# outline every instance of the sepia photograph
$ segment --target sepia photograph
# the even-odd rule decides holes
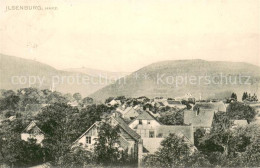
[[[260,167],[260,93],[260,21],[260,0],[255,0],[0,0],[0,168],[210,168],[242,168]]]

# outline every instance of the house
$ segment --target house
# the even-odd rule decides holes
[[[14,121],[16,118],[16,116],[11,116],[8,118],[10,121]]]
[[[120,105],[122,104],[120,100],[116,100],[115,99],[111,100],[108,104],[109,106]]]
[[[155,102],[162,102],[168,100],[166,98],[160,97],[156,97],[152,100]]]
[[[132,120],[133,119],[139,115],[139,113],[135,108],[131,107],[128,107],[124,110],[117,111],[120,112],[123,118],[126,119]]]
[[[130,123],[129,122],[129,127],[133,129],[137,133],[140,135],[143,142],[143,146],[145,150],[144,153],[147,154],[152,154],[156,151],[157,151],[161,144],[161,141],[171,134],[175,134],[178,136],[184,137],[187,142],[187,143],[192,144],[194,143],[193,131],[193,127],[191,125],[187,126],[183,126],[163,125],[153,116],[148,112],[144,111],[138,116]]]
[[[142,106],[139,104],[133,107],[135,110],[142,110]]]
[[[231,128],[233,129],[238,127],[242,127],[248,125],[248,124],[247,120],[230,120],[232,121],[232,125]]]
[[[146,110],[148,112],[154,117],[157,118],[157,117],[161,117],[160,113],[156,112],[158,113],[153,113],[152,111]]]
[[[138,134],[140,134],[143,141],[143,147],[147,150],[147,154],[153,154],[161,147],[161,143],[165,138],[169,136],[169,134],[174,134],[180,137],[184,137],[185,142],[192,146],[193,146],[194,142],[194,136],[193,129],[192,125],[187,126],[177,125],[163,125],[157,126],[153,128],[145,126],[139,125],[138,126],[136,130]]]
[[[41,144],[44,139],[45,136],[43,131],[36,125],[35,121],[33,121],[22,131],[21,135],[21,139],[25,141],[28,141],[28,139],[36,139],[36,143]]]
[[[161,125],[163,125],[158,121],[157,121],[155,117],[148,112],[147,111],[143,111],[142,113],[138,115],[135,119],[131,121],[128,125],[131,129],[136,130],[137,126],[140,125],[144,125],[150,127],[155,127]]]
[[[162,103],[164,102],[152,102],[151,105],[159,108],[165,107],[166,106]]]
[[[205,129],[208,133],[212,127],[212,125],[214,120],[215,112],[214,110],[206,109],[202,109],[198,108],[195,110],[185,110],[184,113],[184,124],[192,124],[195,132],[197,130],[195,129],[201,128]]]
[[[213,110],[215,112],[226,112],[227,108],[227,106],[223,103],[225,102],[220,101],[218,102],[200,102],[196,103],[194,107],[192,108],[195,110],[199,109],[197,108],[204,109]]]
[[[180,102],[182,101],[170,100],[166,100],[168,101],[164,101],[163,103],[165,106],[174,107],[179,109],[183,109],[186,108],[186,105],[184,105]]]
[[[112,126],[119,126],[120,133],[119,141],[118,145],[120,150],[127,150],[128,154],[134,158],[139,158],[139,160],[141,159],[142,155],[142,150],[138,149],[140,148],[142,149],[143,147],[140,135],[139,135],[134,131],[128,127],[124,120],[115,113],[115,115],[113,115],[107,120],[109,121],[102,121],[96,122],[83,133],[73,144],[73,146],[78,145],[80,145],[87,150],[92,151],[94,150],[94,145],[98,137],[98,133],[100,126],[103,122],[107,122]]]
[[[149,101],[149,100],[147,97],[143,96],[141,97],[137,98],[137,101],[142,102],[146,101],[144,100]]]
[[[77,107],[79,105],[77,101],[72,101],[74,102],[68,102],[67,104],[73,107]]]

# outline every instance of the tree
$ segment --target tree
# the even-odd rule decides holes
[[[254,102],[258,101],[257,95],[254,93],[252,97],[250,93],[249,94],[246,92],[244,92],[242,97],[242,101],[246,101],[245,100],[247,101]]]
[[[93,98],[89,97],[86,97],[82,99],[83,106],[84,105],[88,105],[93,104],[94,101]]]
[[[67,153],[63,156],[62,156],[61,160],[60,167],[65,168],[81,167],[85,167],[87,165],[92,164],[94,163],[93,158],[93,153],[89,152],[91,151],[86,151],[83,147],[79,146],[75,146],[77,147],[74,147]]]
[[[161,146],[163,146],[153,155],[148,155],[148,156],[144,158],[144,165],[148,167],[184,167],[192,153],[191,146],[186,143],[184,139],[184,137],[180,138],[174,134],[171,134],[161,142]]]
[[[188,159],[185,165],[185,167],[212,167],[212,164],[209,162],[208,157],[209,156],[207,156],[202,153],[198,151],[195,151]]]
[[[225,130],[227,131],[213,131],[209,134],[205,134],[207,135],[203,137],[200,144],[199,145],[201,150],[205,153],[216,152],[220,152],[225,156],[227,156],[229,152],[230,147],[230,143],[232,135],[232,132],[229,130]]]
[[[250,123],[255,117],[256,113],[257,114],[254,108],[253,108],[248,105],[242,104],[244,103],[237,102],[233,102],[232,104],[231,102],[227,108],[227,117],[228,115],[229,119],[236,120],[246,120]]]
[[[216,114],[215,112],[214,119],[212,126],[212,131],[216,131],[216,132],[220,131],[224,131],[228,129],[230,129],[230,128],[232,124],[232,122],[231,122],[229,117],[226,112],[217,112]]]
[[[258,138],[258,141],[254,141],[253,143],[249,145],[244,153],[242,153],[241,157],[240,157],[242,161],[242,165],[246,167],[258,167],[260,164],[260,159],[259,161],[260,155],[260,142]]]
[[[29,123],[22,118],[20,118],[12,121],[8,120],[3,120],[0,126],[0,162],[8,165],[12,167],[28,167],[36,165],[44,162],[45,161],[46,155],[44,148],[43,148],[38,144],[36,144],[36,140],[30,138],[28,142],[21,140],[20,135],[20,134],[25,127],[25,126]]]
[[[46,133],[45,139],[43,140],[43,144],[47,149],[51,155],[49,159],[55,163],[53,164],[58,164],[60,160],[61,157],[70,150],[70,146],[73,141],[75,140],[75,136],[78,135],[76,131],[78,129],[78,125],[74,125],[71,121],[71,119],[75,118],[73,117],[79,113],[78,108],[74,108],[66,104],[59,103],[55,103],[42,109],[42,112],[38,114],[37,118],[39,127]]]
[[[68,93],[64,95],[65,99],[69,102],[73,101],[73,97],[72,94]]]
[[[18,90],[17,96],[18,95],[19,97],[21,102],[21,106],[25,109],[22,110],[25,110],[26,105],[29,104],[38,104],[42,103],[42,97],[43,95],[38,89],[34,88],[25,88]]]
[[[162,115],[159,119],[160,122],[165,125],[183,125],[184,121],[184,115],[183,111],[175,111],[171,114]]]
[[[229,167],[254,167],[260,163],[258,158],[259,156],[260,147],[259,143],[260,139],[260,129],[258,125],[254,124],[250,124],[247,126],[234,128],[233,130],[227,129],[226,131],[220,130],[216,131],[216,130],[211,131],[210,134],[207,134],[201,139],[199,148],[203,153],[203,154],[207,155],[208,159],[212,165],[218,166]]]
[[[114,99],[114,97],[110,97],[105,100],[105,104],[109,103],[110,102]]]
[[[75,93],[74,92],[73,97],[78,103],[82,98],[82,97],[80,93]]]
[[[196,130],[194,134],[194,144],[198,149],[199,147],[199,146],[201,139],[205,136],[206,132],[204,129],[199,128],[197,129]]]
[[[242,101],[247,100],[248,99],[248,95],[247,92],[244,92],[242,97]]]
[[[126,98],[125,96],[119,96],[114,99],[116,100],[120,100],[123,104],[125,102]]]
[[[96,142],[94,151],[97,164],[101,164],[105,166],[115,166],[118,161],[120,158],[120,153],[118,147],[117,147],[119,135],[119,127],[114,127],[110,126],[110,124],[103,122],[100,127],[99,129],[97,141]]]
[[[36,140],[32,139],[27,142],[13,136],[10,137],[4,140],[0,140],[1,146],[1,150],[2,162],[11,166],[20,167],[28,167],[43,163],[45,160],[45,152],[43,148],[38,144],[36,144]]]
[[[257,96],[254,92],[254,95],[252,97],[252,101],[253,101],[257,102],[258,100]]]
[[[0,98],[0,110],[13,110],[13,111],[17,110],[19,106],[19,102],[20,100],[19,96],[17,96],[15,92],[11,90],[6,90],[8,91],[2,91],[2,98]]]
[[[237,101],[237,97],[236,93],[233,92],[231,95],[231,99],[235,100],[236,101]]]

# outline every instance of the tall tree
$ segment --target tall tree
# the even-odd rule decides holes
[[[242,97],[242,101],[247,100],[248,97],[247,92],[244,92]]]
[[[8,91],[3,91],[2,94],[2,98],[0,98],[0,110],[11,110],[15,111],[18,110],[19,106],[19,102],[20,100],[19,96],[17,96],[15,92],[11,90],[6,90]]]
[[[55,164],[59,164],[59,159],[67,152],[69,151],[70,146],[74,139],[75,135],[75,130],[78,128],[74,126],[76,125],[71,124],[71,120],[73,116],[78,114],[78,109],[70,106],[66,104],[56,103],[54,104],[46,107],[42,109],[42,111],[37,117],[39,123],[38,123],[41,129],[46,133],[46,137],[43,141],[44,146],[50,151],[51,155],[51,159]]]
[[[231,95],[231,99],[235,100],[236,101],[237,101],[237,97],[236,93],[233,92]]]
[[[118,141],[119,135],[119,127],[114,127],[110,126],[110,124],[103,122],[100,127],[99,129],[97,141],[95,145],[95,149],[94,152],[96,156],[96,160],[98,164],[101,164],[105,166],[115,166],[119,160],[120,158],[120,154],[117,144],[118,146],[119,140]]]
[[[249,106],[239,102],[233,102],[232,104],[231,102],[227,108],[227,115],[230,119],[235,120],[247,120],[249,122],[253,121],[253,120],[255,117],[257,113],[256,113],[255,109]]]
[[[80,93],[75,93],[74,92],[73,97],[78,103],[82,98],[82,97]]]

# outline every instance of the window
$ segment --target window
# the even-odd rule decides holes
[[[139,120],[139,125],[142,125],[142,120]]]
[[[86,137],[86,142],[87,144],[91,144],[91,137]]]
[[[162,132],[161,134],[160,132],[157,136],[157,138],[162,138],[163,136]]]
[[[155,135],[154,131],[149,131],[149,138],[154,138],[155,136]]]

